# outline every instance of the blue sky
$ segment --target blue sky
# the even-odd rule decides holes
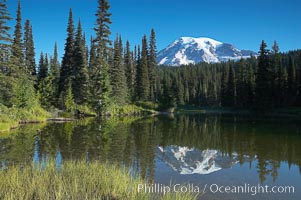
[[[247,49],[258,51],[259,45],[263,38],[270,47],[275,39],[278,41],[281,51],[285,51],[301,48],[301,11],[301,0],[255,0],[251,1],[239,0],[138,0],[109,0],[111,7],[112,19],[111,32],[113,40],[118,32],[121,34],[124,41],[128,39],[133,47],[134,44],[140,44],[143,34],[149,35],[151,28],[155,28],[157,36],[157,42],[158,50],[162,49],[179,37],[184,36],[203,37],[209,37],[220,41],[234,44],[238,49]],[[80,17],[88,39],[94,34],[93,29],[95,21],[95,14],[97,7],[97,0],[21,0],[22,12],[22,19],[24,24],[25,19],[30,19],[32,24],[36,50],[36,54],[39,55],[41,51],[52,54],[55,40],[58,44],[59,48],[59,54],[62,56],[65,42],[69,8],[73,9],[75,24]],[[17,0],[8,0],[8,7],[13,18],[15,18],[17,5]],[[15,25],[15,19],[10,24]]]

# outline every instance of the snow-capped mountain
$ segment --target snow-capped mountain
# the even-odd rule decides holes
[[[224,169],[230,168],[235,165],[238,161],[237,155],[235,152],[232,156],[224,155],[220,152],[216,150],[208,149],[204,150],[200,150],[195,148],[191,148],[176,146],[168,146],[164,148],[162,147],[156,147],[156,157],[165,163],[173,169],[181,174],[208,174]],[[250,159],[248,156],[244,156],[245,161]]]
[[[248,58],[252,55],[258,55],[254,52],[249,50],[241,50],[237,49],[234,45],[226,43],[221,42],[210,38],[202,37],[198,38],[188,37],[181,37],[175,41],[167,47],[159,52],[157,56],[157,61],[159,65],[166,65],[175,66],[191,64],[200,63],[200,62],[215,63],[231,60],[237,60],[243,58]]]

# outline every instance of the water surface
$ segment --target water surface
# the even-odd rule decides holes
[[[228,194],[212,193],[208,190],[199,199],[301,199],[301,127],[300,122],[287,119],[255,119],[251,117],[193,114],[189,115],[161,116],[144,118],[130,118],[103,120],[88,119],[70,123],[50,123],[46,125],[36,125],[24,126],[8,135],[0,135],[0,167],[4,168],[10,165],[26,165],[35,162],[43,162],[50,158],[55,158],[59,164],[65,160],[96,160],[100,162],[112,162],[129,167],[134,172],[138,173],[150,183],[158,183],[166,185],[175,184],[187,184],[197,186],[202,189],[213,184],[228,186],[249,184],[250,186],[259,184],[271,186],[295,186],[295,194]]]

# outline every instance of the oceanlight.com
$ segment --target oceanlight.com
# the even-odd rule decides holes
[[[137,189],[138,192],[149,193],[160,193],[164,195],[171,192],[180,193],[200,193],[204,194],[208,192],[215,194],[219,193],[224,194],[248,194],[252,195],[261,194],[294,194],[295,190],[295,186],[271,186],[258,184],[254,185],[246,184],[241,185],[227,185],[229,186],[214,184],[210,184],[212,185],[207,184],[202,187],[191,184],[185,185],[177,184],[170,186],[165,185],[161,184],[138,184]]]

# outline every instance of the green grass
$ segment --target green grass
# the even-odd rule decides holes
[[[96,199],[123,199],[127,200],[154,199],[164,199],[169,200],[173,199],[184,200],[196,199],[196,197],[189,193],[169,193],[165,195],[142,193],[137,190],[138,184],[143,184],[144,182],[141,178],[131,176],[127,171],[120,168],[115,165],[109,164],[102,164],[95,162],[87,163],[83,161],[64,161],[60,169],[58,170],[54,161],[49,161],[48,164],[35,165],[22,167],[23,168],[12,166],[4,170],[0,170],[0,199],[7,200],[13,200],[17,199],[28,200],[41,199],[46,200],[54,199],[58,200],[73,199],[89,200]]]
[[[20,121],[35,121],[44,122],[49,116],[49,115],[45,110],[40,107],[34,107],[30,109],[12,107],[10,108],[5,107],[4,105],[0,104],[0,132],[5,131],[9,131],[12,127],[17,127]]]

